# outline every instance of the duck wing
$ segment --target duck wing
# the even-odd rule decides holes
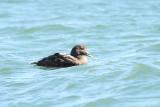
[[[35,64],[39,66],[54,67],[65,67],[74,66],[79,64],[77,59],[70,55],[60,54],[61,53],[56,53],[53,55],[49,55],[51,56],[46,57],[35,63]]]

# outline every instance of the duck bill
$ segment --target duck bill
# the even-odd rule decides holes
[[[87,53],[86,56],[91,57],[93,56],[89,53]]]

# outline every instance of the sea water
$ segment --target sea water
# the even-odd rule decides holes
[[[160,107],[160,36],[160,0],[78,0],[0,0],[0,107]],[[86,45],[92,57],[89,57],[89,62],[85,65],[59,69],[38,67],[31,64],[30,63],[57,52],[61,52],[70,53],[71,48],[75,45],[81,43]]]

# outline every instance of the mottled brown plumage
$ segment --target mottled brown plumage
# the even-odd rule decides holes
[[[87,57],[88,55],[86,47],[84,45],[80,44],[81,45],[77,45],[72,48],[70,55],[65,54],[57,53],[54,54],[49,56],[42,59],[37,62],[32,63],[35,64],[39,66],[50,67],[65,67],[74,66],[87,63]]]

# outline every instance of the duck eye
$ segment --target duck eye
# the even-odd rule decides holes
[[[84,48],[82,47],[79,49],[84,50]]]

